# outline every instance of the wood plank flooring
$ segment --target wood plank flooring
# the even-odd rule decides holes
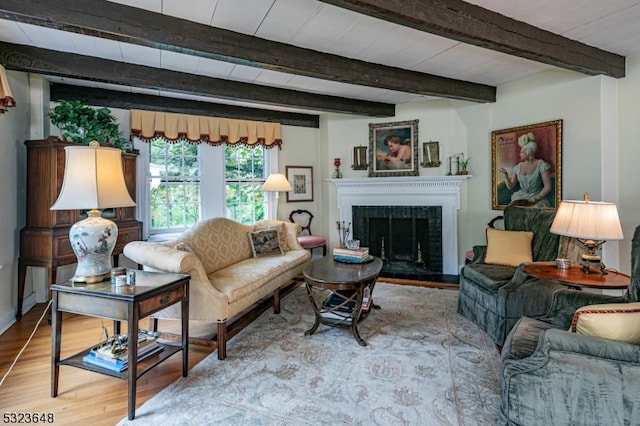
[[[127,385],[126,381],[67,366],[61,366],[58,397],[50,397],[50,377],[51,327],[45,315],[30,342],[0,388],[0,415],[11,412],[54,413],[56,424],[73,425],[114,425],[127,415]],[[102,340],[102,323],[111,331],[111,321],[64,313],[61,357],[66,357]],[[33,331],[46,306],[40,303],[0,336],[0,381],[3,377]],[[138,379],[136,407],[140,407],[144,402],[181,376],[181,357],[179,352]],[[198,345],[189,345],[189,365],[190,369],[216,349]],[[380,281],[401,285],[413,285],[438,288],[457,289],[457,285],[439,283],[381,278]],[[211,329],[210,325],[201,323],[191,325],[190,336],[202,336]],[[143,320],[139,327],[149,328],[148,320]],[[172,324],[161,324],[159,329],[170,329]]]
[[[0,388],[0,415],[9,412],[54,413],[55,424],[76,425],[114,425],[127,415],[127,385],[126,381],[67,366],[60,366],[59,392],[56,398],[50,397],[50,379],[51,327],[44,317],[31,341]],[[64,314],[62,337],[62,358],[74,354],[101,340],[103,321],[111,333],[112,321],[69,314]],[[29,337],[46,305],[40,303],[0,336],[0,379],[5,375],[14,359]],[[136,407],[140,407],[144,402],[181,376],[181,356],[179,352],[141,377],[137,383]],[[189,345],[189,369],[211,353],[215,349],[196,345]],[[148,328],[148,321],[144,320],[139,324],[143,328]]]

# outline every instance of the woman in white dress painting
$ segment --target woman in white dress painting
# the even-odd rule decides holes
[[[538,148],[533,133],[528,133],[518,137],[518,145],[521,147],[520,152],[520,162],[510,170],[504,167],[500,167],[499,171],[505,174],[505,184],[510,191],[519,183],[521,188],[511,195],[511,204],[525,205],[537,207],[549,207],[551,206],[547,198],[552,189],[551,182],[551,168],[550,164],[543,160],[535,157]]]

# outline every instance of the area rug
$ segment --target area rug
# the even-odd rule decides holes
[[[365,425],[494,425],[499,411],[499,354],[490,339],[473,324],[456,313],[458,291],[377,283],[372,300],[382,308],[374,310],[359,326],[360,335],[369,343],[365,348],[358,344],[348,329],[320,326],[315,334],[306,337],[304,333],[313,323],[314,315],[302,286],[283,299],[281,315],[266,312],[229,342],[226,360],[220,362],[215,351],[192,369],[187,378],[181,378],[139,407],[134,421],[122,420],[119,425]]]

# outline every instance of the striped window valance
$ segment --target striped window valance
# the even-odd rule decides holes
[[[281,132],[281,123],[276,123],[222,118],[140,110],[131,110],[131,136],[135,136],[145,141],[151,140],[157,137],[162,137],[170,141],[179,141],[184,140],[194,143],[206,143],[210,145],[231,144],[244,144],[249,146],[260,145],[269,148],[282,145]]]

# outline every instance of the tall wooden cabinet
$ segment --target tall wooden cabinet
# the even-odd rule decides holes
[[[84,212],[79,210],[50,210],[61,190],[65,164],[65,146],[76,145],[53,137],[47,139],[26,141],[27,151],[27,195],[26,226],[20,231],[20,256],[18,262],[18,300],[16,318],[21,319],[27,266],[46,267],[48,271],[48,289],[56,280],[57,267],[78,262],[69,242],[69,230],[72,225],[83,218]],[[128,242],[142,239],[142,223],[135,218],[136,208],[131,206],[103,211],[103,216],[115,222],[118,227],[118,238],[113,253],[115,266],[119,255]],[[131,197],[136,201],[136,164],[138,150],[122,153],[123,168],[126,184]]]

